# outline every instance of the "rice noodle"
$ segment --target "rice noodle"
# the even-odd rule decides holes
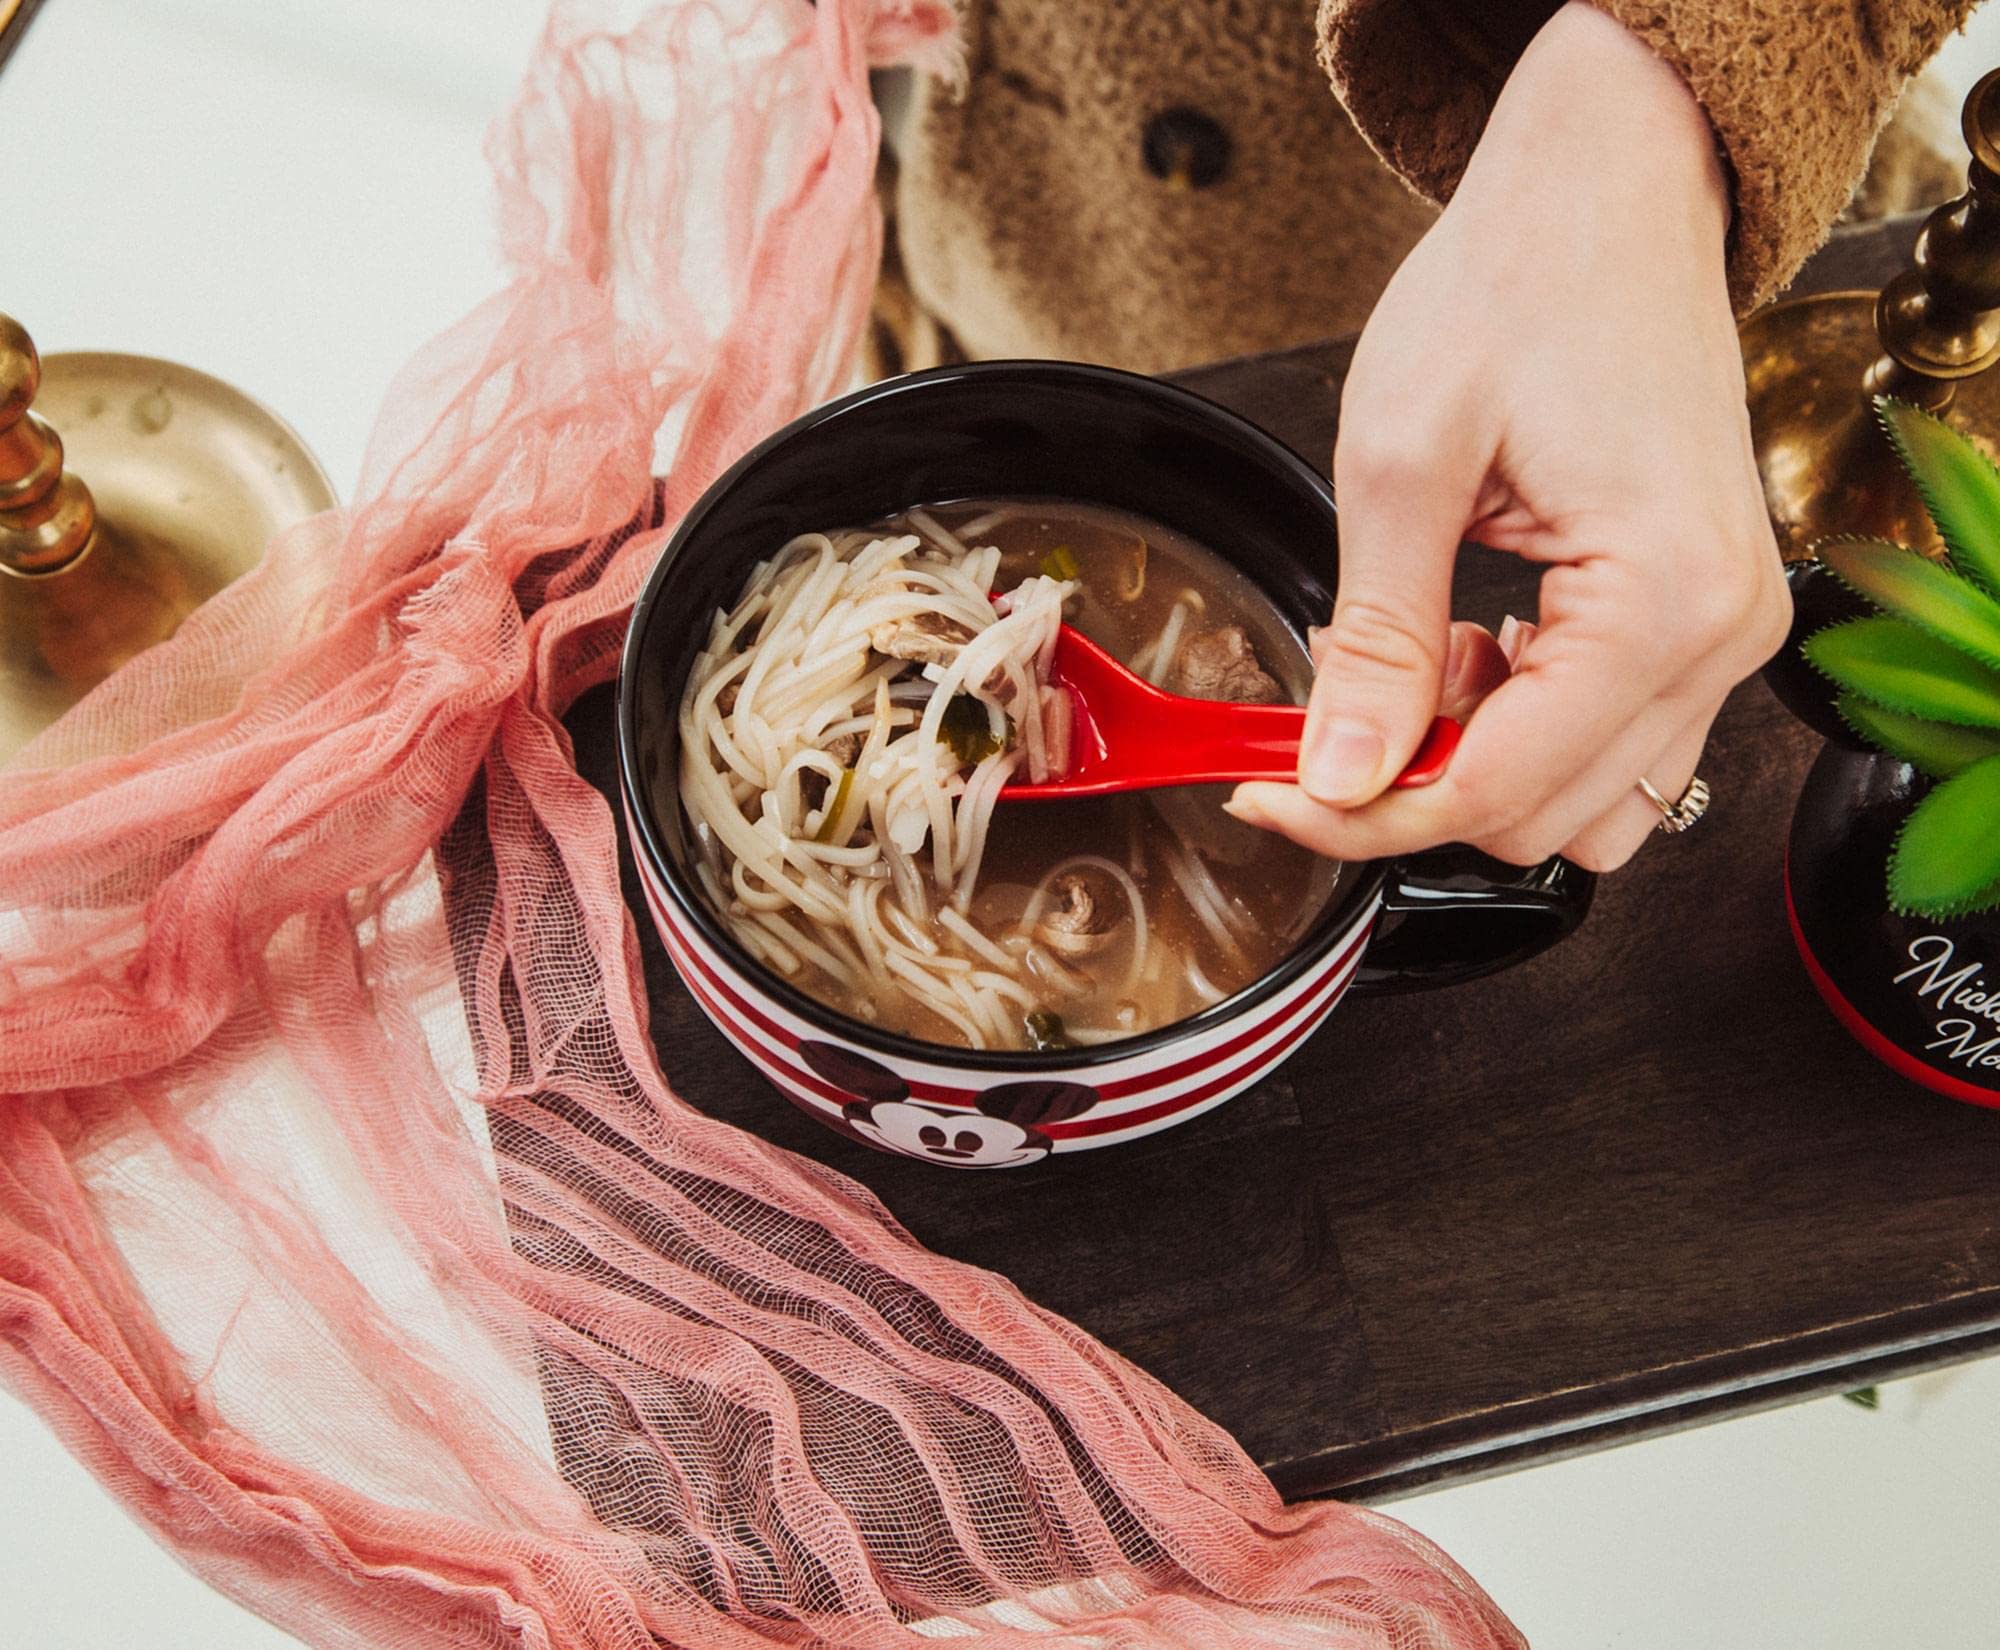
[[[1040,980],[1061,996],[1075,996],[1085,994],[1091,983],[1087,977],[1078,974],[1059,961],[1047,949],[1029,941],[1022,952],[1022,961],[1031,975]]]
[[[1183,842],[1174,850],[1183,856],[1189,880],[1199,887],[1203,898],[1232,936],[1241,942],[1252,936],[1252,918],[1224,892],[1198,851]]]
[[[1159,635],[1135,656],[1132,665],[1133,670],[1155,686],[1162,685],[1178,652],[1179,643],[1191,610],[1187,597],[1189,593],[1184,592],[1175,604]]]
[[[970,979],[972,983],[1001,997],[1008,998],[1029,1009],[1038,1008],[1040,999],[1036,993],[1011,976],[981,969],[972,973]]]
[[[985,936],[961,914],[950,907],[944,907],[938,914],[939,923],[956,935],[969,950],[991,962],[1006,975],[1011,976],[1017,972],[1017,961]]]
[[[1004,784],[1021,765],[1045,780],[1053,754],[1067,757],[1067,697],[1046,682],[1069,582],[1036,576],[989,600],[1001,557],[997,547],[972,548],[925,511],[910,512],[907,532],[798,535],[756,568],[740,599],[712,623],[680,705],[681,796],[700,849],[700,883],[734,934],[760,958],[792,974],[809,965],[854,994],[896,991],[982,1047],[1019,1042],[1021,1011],[1040,1002],[1043,988],[1026,962],[984,939],[968,918],[992,814]],[[946,738],[945,715],[965,695],[981,706],[999,748],[963,762]],[[884,625],[925,639],[923,661],[887,657],[872,646]],[[849,765],[828,747],[862,736]]]
[[[956,526],[918,508],[882,528],[799,534],[757,566],[731,607],[711,617],[679,706],[681,786],[696,881],[724,924],[753,955],[835,1006],[887,1026],[984,1048],[1113,1041],[1225,998],[1258,967],[1272,940],[1312,921],[1325,897],[1257,919],[1224,889],[1252,861],[1221,850],[1222,883],[1203,856],[1216,828],[1212,809],[1187,796],[1185,813],[1137,802],[1109,831],[1110,857],[1088,852],[1029,866],[1030,840],[1008,835],[989,853],[999,795],[1016,774],[1044,781],[1068,765],[1075,721],[1069,696],[1049,680],[1065,604],[1081,583],[1037,574],[999,589],[1004,549],[987,536],[1003,526],[1008,566],[1037,565],[1032,506],[966,510]],[[1148,569],[1148,548],[1085,533],[1074,541],[1094,583],[1080,612],[1093,625],[1114,601],[1148,600],[1120,618],[1133,669],[1157,684],[1166,682],[1211,609],[1173,549]],[[1057,882],[1082,873],[1099,892],[1094,914]],[[1146,907],[1172,883],[1164,930]],[[1133,655],[1133,634],[1156,626]]]
[[[959,525],[955,530],[962,540],[968,544],[977,542],[978,538],[1004,522],[1013,518],[1017,512],[1013,509],[1002,507],[986,512],[969,522]]]
[[[1162,842],[1161,859],[1182,893],[1186,904],[1224,953],[1240,965],[1246,961],[1241,944],[1229,925],[1211,879],[1195,857],[1169,842]]]
[[[957,536],[922,509],[912,509],[907,513],[909,521],[938,545],[955,557],[962,560],[969,554],[968,547]]]
[[[1227,993],[1212,983],[1201,969],[1196,958],[1190,956],[1185,959],[1184,974],[1187,983],[1205,1005],[1220,1001]]]

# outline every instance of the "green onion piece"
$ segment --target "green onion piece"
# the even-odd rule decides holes
[[[1065,1049],[1073,1046],[1069,1039],[1061,1016],[1045,1010],[1033,1010],[1025,1016],[1025,1027],[1033,1048],[1038,1051]]]
[[[832,843],[840,819],[848,801],[854,776],[854,769],[843,769],[830,800],[823,813],[822,822],[815,832],[813,840],[819,844]]]
[[[993,734],[986,705],[971,693],[958,693],[947,705],[940,722],[940,737],[961,764],[972,765],[1004,749],[1004,740]]]
[[[1077,559],[1070,547],[1066,543],[1058,545],[1049,551],[1041,558],[1040,569],[1045,576],[1062,581],[1077,580],[1080,576],[1080,569]]]

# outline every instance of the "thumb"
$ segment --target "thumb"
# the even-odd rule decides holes
[[[1473,495],[1430,472],[1358,460],[1336,451],[1336,493],[1341,505],[1338,585],[1332,621],[1313,638],[1316,673],[1301,749],[1299,783],[1313,799],[1332,806],[1355,807],[1378,796],[1412,756],[1438,709],[1449,639],[1452,568]]]

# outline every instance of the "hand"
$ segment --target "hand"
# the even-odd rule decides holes
[[[1737,339],[1725,285],[1726,192],[1706,118],[1676,73],[1613,20],[1574,2],[1545,25],[1511,75],[1454,198],[1388,286],[1359,341],[1345,389],[1333,474],[1342,513],[1339,593],[1331,625],[1315,637],[1316,675],[1296,785],[1243,785],[1230,810],[1332,857],[1367,860],[1456,839],[1523,865],[1560,851],[1589,869],[1619,866],[1644,842],[1660,816],[1634,787],[1645,776],[1671,799],[1686,786],[1723,696],[1776,650],[1788,630],[1789,604],[1752,457]],[[1427,789],[1384,793],[1443,701],[1448,649],[1475,646],[1448,620],[1452,566],[1462,537],[1544,564],[1538,630],[1527,633],[1513,672],[1480,704],[1446,775]]]

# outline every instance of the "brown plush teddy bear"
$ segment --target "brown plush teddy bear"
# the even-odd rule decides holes
[[[964,0],[965,86],[909,83],[884,108],[893,154],[884,182],[892,230],[870,365],[878,374],[965,356],[1051,355],[1157,371],[1354,330],[1457,178],[1515,58],[1556,6],[1549,0]],[[1679,68],[1712,119],[1735,197],[1729,281],[1740,309],[1765,300],[1792,275],[1851,197],[1905,84],[1971,8],[1970,0],[1867,0],[1836,6],[1765,0],[1595,0]],[[1890,131],[1863,199],[1869,211],[1893,211],[1943,198],[1956,184],[1942,153],[1951,114],[1934,97]]]

